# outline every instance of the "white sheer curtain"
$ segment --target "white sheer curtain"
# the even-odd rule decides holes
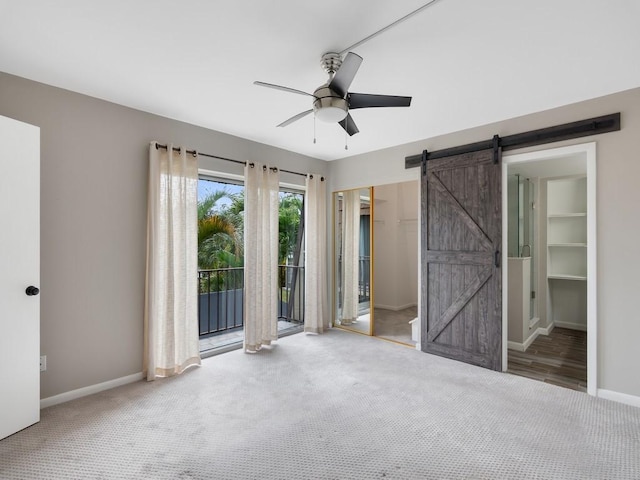
[[[254,352],[277,339],[277,306],[278,298],[277,285],[278,263],[278,226],[279,204],[279,174],[277,170],[257,163],[249,164],[245,164],[245,203],[244,236],[244,346],[245,352]]]
[[[350,190],[344,192],[343,199],[342,252],[341,290],[342,298],[342,308],[340,318],[340,323],[347,326],[357,320],[359,299],[358,291],[359,285],[359,258],[360,226],[360,190]]]
[[[326,269],[326,233],[327,225],[326,202],[326,183],[320,175],[307,175],[306,182],[305,209],[305,284],[305,307],[304,316],[305,320],[304,331],[310,333],[323,333],[329,326],[327,300]]]
[[[144,369],[148,380],[153,380],[158,376],[170,376],[180,373],[190,366],[200,364],[197,307],[198,298],[197,271],[197,191],[198,171],[197,158],[186,153],[185,147],[176,152],[170,144],[166,149],[158,148],[155,141],[150,146],[147,240],[147,262],[144,331]]]

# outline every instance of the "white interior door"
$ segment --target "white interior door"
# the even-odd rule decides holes
[[[39,229],[40,175],[40,128],[0,116],[0,346],[0,440],[39,421],[40,372],[39,367],[40,338],[39,297],[33,288],[28,291],[29,287],[39,287],[40,253]]]

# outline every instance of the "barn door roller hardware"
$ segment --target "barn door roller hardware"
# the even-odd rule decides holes
[[[430,152],[424,150],[421,154],[405,157],[405,168],[407,169],[421,166],[426,172],[426,161],[483,150],[494,149],[494,163],[500,163],[501,151],[543,144],[621,130],[621,113],[616,113],[555,126],[502,137],[495,135],[492,139]]]

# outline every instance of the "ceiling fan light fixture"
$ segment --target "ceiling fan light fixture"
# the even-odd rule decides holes
[[[348,111],[348,105],[345,99],[337,97],[326,97],[322,98],[318,98],[314,103],[314,110],[316,118],[321,121],[329,123],[333,123],[338,122],[346,118]]]

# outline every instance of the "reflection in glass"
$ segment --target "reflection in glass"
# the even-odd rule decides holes
[[[535,292],[537,275],[537,260],[535,256],[535,213],[534,209],[536,196],[535,182],[518,174],[509,174],[507,180],[508,216],[508,257],[531,257],[531,268],[530,275],[531,281],[530,310],[531,318],[537,317],[537,305]]]
[[[341,255],[342,262],[341,275],[341,283],[343,287],[341,293],[341,307],[338,318],[341,325],[350,325],[358,319],[359,294],[359,259],[360,237],[360,195],[358,190],[344,192],[342,199],[342,210],[343,220],[342,224]]]
[[[335,291],[335,305],[334,316],[335,324],[359,331],[371,335],[370,307],[371,285],[370,261],[371,239],[370,213],[371,195],[370,189],[360,189],[334,193],[334,211]]]

